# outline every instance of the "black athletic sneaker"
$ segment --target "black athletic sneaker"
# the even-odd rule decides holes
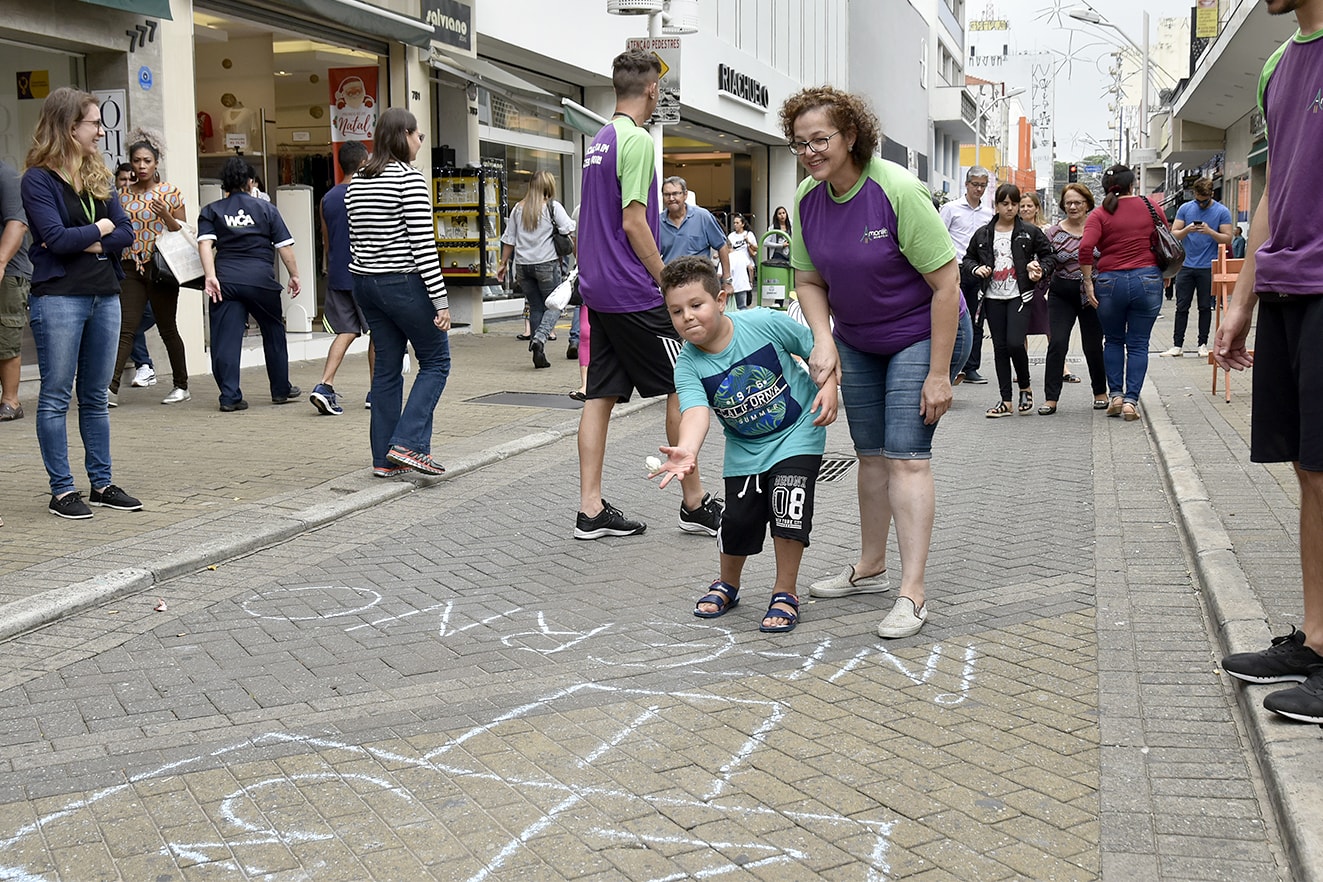
[[[1270,647],[1262,651],[1238,653],[1225,657],[1221,663],[1223,669],[1229,674],[1239,679],[1254,683],[1304,682],[1319,668],[1323,668],[1323,658],[1304,644],[1306,634],[1293,627],[1290,634],[1274,638]]]
[[[691,511],[685,508],[683,500],[680,505],[679,526],[682,531],[690,533],[716,536],[719,528],[724,507],[723,501],[709,493],[704,495],[699,507]]]
[[[93,513],[83,500],[81,494],[76,491],[59,498],[53,495],[50,501],[48,510],[51,514],[68,519],[89,519],[93,517]]]
[[[137,499],[131,496],[114,484],[110,484],[100,491],[91,489],[89,503],[94,506],[105,507],[123,511],[138,511],[142,509],[142,503]]]
[[[582,511],[578,512],[574,534],[574,538],[582,540],[591,540],[608,536],[626,536],[640,534],[646,530],[646,523],[629,519],[619,510],[602,499],[603,509],[597,516],[590,518]]]
[[[221,403],[218,409],[222,412],[233,412],[244,411],[248,409],[250,404],[245,400],[241,399],[231,403]]]
[[[279,397],[275,396],[272,397],[272,403],[278,405],[282,405],[296,400],[302,398],[302,391],[299,386],[291,385],[287,394]]]
[[[1263,705],[1266,709],[1291,719],[1310,723],[1323,724],[1323,667],[1319,667],[1300,685],[1272,693],[1264,698]]]

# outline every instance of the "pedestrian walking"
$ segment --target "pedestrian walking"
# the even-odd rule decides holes
[[[293,246],[294,240],[274,204],[251,197],[248,191],[252,168],[240,157],[231,157],[222,168],[221,179],[225,197],[204,207],[199,215],[198,238],[206,294],[210,299],[211,357],[213,374],[219,388],[219,411],[236,412],[249,409],[240,386],[240,360],[244,334],[250,314],[257,322],[261,333],[272,404],[282,405],[302,397],[302,389],[291,384],[280,285],[275,276],[273,256],[278,256],[287,271],[291,297],[299,296],[301,285]]]
[[[160,134],[137,130],[129,134],[129,153],[135,180],[118,192],[121,204],[133,224],[134,243],[122,262],[125,276],[121,286],[121,327],[115,372],[109,387],[109,401],[116,403],[121,381],[120,369],[136,346],[136,340],[148,305],[167,350],[172,376],[172,390],[161,400],[164,405],[191,400],[184,342],[177,326],[179,282],[156,272],[154,263],[156,238],[162,234],[180,230],[186,218],[185,200],[178,188],[162,180],[158,164],[164,153]],[[151,368],[150,377],[135,373],[134,385],[148,385],[155,381],[155,371]]]
[[[1077,321],[1093,394],[1093,409],[1107,408],[1106,378],[1103,362],[1102,328],[1097,313],[1097,303],[1084,295],[1079,260],[1079,247],[1088,213],[1093,210],[1095,203],[1091,190],[1085,184],[1069,183],[1063,189],[1059,203],[1065,219],[1050,226],[1045,233],[1053,249],[1053,269],[1049,278],[1049,313],[1051,330],[1044,374],[1044,403],[1037,409],[1040,415],[1055,415],[1065,379],[1064,368],[1071,335]]]
[[[1221,660],[1224,671],[1251,683],[1299,683],[1264,697],[1263,707],[1289,719],[1323,724],[1323,411],[1319,406],[1319,380],[1323,372],[1323,238],[1314,219],[1317,213],[1313,182],[1323,157],[1323,140],[1318,137],[1312,105],[1301,97],[1315,93],[1319,66],[1323,61],[1323,44],[1304,36],[1323,30],[1323,0],[1271,1],[1267,10],[1274,15],[1293,10],[1300,30],[1269,58],[1263,70],[1258,103],[1271,132],[1268,144],[1268,183],[1251,220],[1246,258],[1215,339],[1214,356],[1221,368],[1242,369],[1253,365],[1250,459],[1254,462],[1292,462],[1300,488],[1299,540],[1303,604],[1302,628],[1275,639],[1266,650],[1231,655]],[[1255,350],[1246,347],[1256,307]]]
[[[759,631],[778,634],[794,630],[800,616],[797,583],[801,560],[811,532],[815,485],[825,447],[826,427],[836,418],[837,379],[828,373],[819,389],[796,358],[809,358],[814,341],[809,330],[783,313],[761,308],[727,315],[727,299],[709,259],[690,255],[668,264],[662,273],[662,288],[673,325],[686,342],[676,361],[676,381],[682,415],[677,444],[659,448],[667,458],[655,473],[667,472],[660,485],[692,472],[715,413],[725,436],[724,479],[728,501],[719,531],[719,576],[695,605],[694,615],[704,619],[722,616],[738,604],[742,573],[747,557],[761,552],[769,525],[775,551],[776,575],[768,608]]]
[[[1212,314],[1212,265],[1216,261],[1219,245],[1232,246],[1234,235],[1230,211],[1213,197],[1213,184],[1210,178],[1201,178],[1192,185],[1194,199],[1179,206],[1172,227],[1173,236],[1183,241],[1186,254],[1185,261],[1176,275],[1174,284],[1176,311],[1173,327],[1173,346],[1161,354],[1167,357],[1181,357],[1192,302],[1197,308],[1198,352],[1199,358],[1207,358]]]
[[[99,99],[92,94],[61,86],[44,99],[21,183],[22,204],[32,233],[30,322],[36,344],[41,383],[38,398],[36,432],[51,491],[49,512],[65,519],[87,519],[93,514],[75,487],[68,458],[67,413],[76,386],[79,432],[83,445],[92,505],[127,511],[141,510],[143,504],[113,483],[107,392],[116,363],[115,356],[120,330],[120,253],[133,244],[132,225],[112,190],[113,175],[101,156],[102,125]]]
[[[388,108],[377,120],[374,156],[350,180],[345,200],[349,225],[354,297],[366,318],[377,350],[372,379],[370,433],[373,475],[387,478],[410,469],[429,475],[442,475],[446,469],[431,457],[434,413],[448,379],[451,361],[448,335],[451,319],[446,288],[435,243],[430,188],[422,173],[411,165],[421,149],[424,137],[413,114],[402,108]],[[407,403],[403,397],[403,360],[410,343],[419,362]]]
[[[770,261],[778,261],[784,266],[788,266],[790,258],[790,242],[793,231],[789,213],[784,206],[777,206],[773,213],[773,219],[770,229],[782,232],[784,236],[772,237],[767,240],[765,260]]]
[[[745,217],[738,212],[731,216],[732,231],[727,238],[729,249],[730,276],[737,309],[747,309],[753,305],[751,295],[756,273],[757,239],[746,226]]]
[[[1051,246],[1043,232],[1035,224],[1025,222],[1020,216],[1021,193],[1015,184],[1002,184],[997,189],[994,202],[996,217],[973,233],[961,268],[980,281],[979,303],[993,341],[995,365],[1001,400],[984,414],[992,419],[1016,414],[1012,407],[1011,365],[1019,391],[1018,412],[1025,415],[1033,409],[1034,404],[1025,338],[1027,333],[1036,286],[1052,269]]]
[[[659,245],[660,219],[652,138],[641,125],[652,115],[659,99],[660,62],[655,55],[634,50],[617,55],[612,63],[616,106],[611,121],[598,132],[585,154],[578,245],[580,293],[588,312],[593,338],[586,393],[578,434],[580,502],[573,536],[586,540],[643,533],[647,523],[629,518],[602,497],[602,474],[610,415],[617,401],[628,401],[635,390],[645,397],[667,395],[666,433],[669,444],[678,441],[680,414],[674,379],[674,359],[681,343],[667,312],[658,286],[664,262]],[[705,493],[698,469],[681,480],[680,530],[715,537],[723,508],[721,500]]]
[[[1167,223],[1161,207],[1153,205],[1147,198],[1131,194],[1136,179],[1133,169],[1117,164],[1108,169],[1101,180],[1106,194],[1100,210],[1089,213],[1078,252],[1084,293],[1091,302],[1096,302],[1104,337],[1104,363],[1110,400],[1106,410],[1108,417],[1120,416],[1127,421],[1139,420],[1137,405],[1147,370],[1150,335],[1162,303],[1162,276],[1150,244],[1155,222]],[[1095,277],[1095,249],[1099,252]]]
[[[0,161],[0,276],[4,277],[0,291],[0,422],[17,420],[25,416],[19,397],[23,328],[27,323],[32,265],[28,253],[29,246],[27,218],[23,206],[20,180],[17,170],[6,162]]]
[[[550,368],[550,363],[545,354],[545,345],[551,337],[560,311],[547,309],[546,299],[563,280],[560,256],[555,247],[555,234],[569,236],[575,232],[576,224],[556,198],[555,178],[545,170],[533,174],[526,194],[512,210],[501,237],[502,248],[501,263],[495,276],[503,283],[511,267],[512,259],[516,260],[521,293],[525,295],[528,306],[530,335],[529,347],[535,369]]]
[[[368,331],[367,321],[353,296],[353,281],[349,268],[351,260],[349,229],[345,200],[349,180],[368,160],[368,152],[361,141],[351,140],[341,144],[336,153],[343,179],[323,196],[319,206],[323,239],[324,271],[327,277],[327,290],[323,306],[323,324],[327,331],[335,335],[329,347],[320,382],[315,385],[310,395],[310,402],[321,414],[338,416],[344,413],[333,384],[338,370],[349,347],[355,339]],[[369,339],[368,358],[369,388],[373,371],[375,347]]]
[[[881,137],[876,116],[858,96],[826,86],[803,90],[785,100],[779,118],[791,149],[808,174],[796,193],[792,263],[800,306],[815,339],[808,366],[819,386],[835,378],[840,384],[851,436],[859,461],[861,556],[835,576],[813,583],[809,592],[820,598],[886,591],[886,540],[894,517],[902,567],[901,596],[877,629],[880,637],[893,638],[915,635],[927,619],[925,573],[935,510],[935,489],[930,463],[933,432],[952,401],[952,380],[968,357],[972,329],[960,294],[956,252],[924,184],[902,167],[873,155]]]

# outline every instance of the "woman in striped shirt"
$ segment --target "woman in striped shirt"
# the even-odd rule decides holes
[[[446,290],[435,241],[430,193],[424,174],[411,166],[424,141],[413,114],[401,108],[389,108],[377,121],[374,156],[349,182],[346,197],[354,297],[367,320],[377,352],[371,392],[370,438],[374,476],[389,477],[411,469],[433,476],[446,471],[431,458],[433,414],[448,379],[450,356],[447,332],[451,323]],[[403,402],[403,360],[407,344],[412,344],[419,365],[407,402]]]

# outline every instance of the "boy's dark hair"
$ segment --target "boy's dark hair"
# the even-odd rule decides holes
[[[999,204],[1008,200],[1017,204],[1021,201],[1022,195],[1019,187],[1012,183],[1002,183],[995,192],[994,204]]]
[[[709,259],[696,255],[679,258],[664,267],[661,277],[661,288],[664,295],[673,289],[698,281],[707,292],[715,298],[721,291],[720,281]]]
[[[349,177],[360,168],[368,160],[368,151],[361,141],[352,140],[343,142],[337,153],[337,158],[342,174]]]
[[[624,99],[641,97],[649,85],[660,78],[661,70],[660,60],[656,55],[638,50],[629,50],[620,54],[613,59],[612,72],[613,85],[617,98]]]

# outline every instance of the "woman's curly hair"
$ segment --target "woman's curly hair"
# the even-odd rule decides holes
[[[158,162],[164,157],[164,136],[159,130],[145,127],[138,127],[131,130],[128,134],[126,140],[129,146],[126,154],[130,156],[139,149],[145,147],[151,151]]]
[[[855,142],[850,151],[851,158],[861,168],[871,159],[882,139],[878,118],[866,100],[854,94],[827,85],[804,89],[785,100],[780,111],[780,120],[783,132],[788,141],[794,141],[794,124],[800,116],[807,112],[818,109],[824,109],[833,125],[842,132],[855,135]]]

